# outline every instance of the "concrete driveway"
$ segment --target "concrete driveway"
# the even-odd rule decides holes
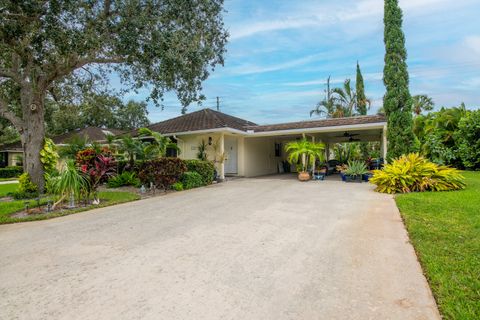
[[[45,221],[0,226],[0,319],[308,319],[440,319],[435,304],[407,236],[392,197],[373,192],[369,184],[349,184],[331,181],[301,183],[286,177],[276,176],[256,179],[240,179],[208,187]]]

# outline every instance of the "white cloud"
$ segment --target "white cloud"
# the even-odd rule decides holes
[[[310,81],[293,82],[289,82],[285,83],[283,85],[296,87],[300,86],[323,85],[327,84],[326,83],[327,79],[323,79],[318,79]],[[367,81],[378,81],[383,79],[383,73],[365,73],[367,74],[363,74],[364,80]],[[355,75],[351,74],[349,75],[341,76],[333,78],[330,79],[330,83],[333,84],[337,84],[342,83],[347,79],[352,79],[353,82],[355,78]]]
[[[238,66],[229,68],[227,72],[231,74],[238,75],[244,75],[271,72],[288,69],[292,68],[297,66],[304,65],[311,62],[317,61],[326,55],[324,54],[314,54],[284,62],[277,64],[272,65],[264,66],[249,64],[240,65]]]
[[[258,17],[254,20],[249,22],[243,21],[230,29],[230,39],[231,41],[252,36],[257,34],[291,29],[295,29],[311,27],[331,26],[335,28],[351,28],[353,22],[360,20],[365,21],[371,21],[375,17],[381,18],[383,14],[384,0],[359,0],[352,2],[342,1],[334,3],[320,3],[316,1],[312,3],[305,2],[301,3],[297,3],[293,12],[289,12],[292,8],[277,11],[278,18],[272,18],[269,16],[262,21],[258,22],[263,17]],[[451,7],[457,7],[463,3],[470,3],[475,0],[458,0],[454,2],[447,0],[400,0],[400,7],[409,14],[432,14],[432,10],[441,11]],[[365,23],[355,25],[355,29],[366,28],[371,28],[372,23]]]

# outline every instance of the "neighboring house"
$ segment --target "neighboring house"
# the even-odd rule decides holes
[[[115,129],[111,129],[96,127],[87,127],[75,130],[53,137],[52,140],[58,146],[65,146],[72,139],[76,137],[85,138],[90,142],[94,142],[103,143],[107,142],[107,135],[118,135],[123,133],[126,131]],[[0,167],[22,165],[23,159],[23,150],[21,142],[0,146]]]
[[[381,145],[381,154],[385,159],[386,151],[386,129],[387,123],[384,115],[372,115],[342,118],[336,118],[264,125],[258,125],[252,122],[209,109],[204,109],[151,125],[150,129],[172,138],[177,144],[181,151],[179,157],[185,159],[196,159],[202,141],[207,145],[206,149],[209,160],[217,160],[216,166],[221,179],[226,175],[235,175],[249,177],[278,173],[281,162],[287,158],[283,148],[286,142],[304,137],[316,141],[320,141],[326,144],[326,154],[328,158],[330,144],[341,142],[364,141],[379,141]],[[226,161],[220,162],[223,153]]]

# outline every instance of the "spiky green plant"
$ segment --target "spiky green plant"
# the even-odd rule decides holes
[[[413,153],[396,158],[390,163],[385,165],[382,170],[374,170],[373,176],[369,181],[377,186],[376,191],[384,193],[400,193],[430,191],[443,191],[463,189],[465,186],[465,179],[457,169],[438,165],[429,161],[417,153]]]
[[[81,173],[77,168],[74,160],[67,160],[65,164],[60,172],[58,176],[52,177],[54,176],[49,177],[49,181],[47,183],[52,193],[53,193],[59,196],[58,201],[53,205],[53,209],[66,198],[70,198],[70,206],[75,206],[74,200],[79,198],[81,194],[83,194],[87,192],[89,186],[89,182],[86,176]]]
[[[354,176],[360,176],[369,172],[365,163],[365,162],[357,160],[353,160],[348,162],[348,166],[347,169],[343,172],[347,175]]]

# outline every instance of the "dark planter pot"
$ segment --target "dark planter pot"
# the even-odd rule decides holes
[[[346,181],[346,175],[342,172],[340,172],[340,174],[342,181]]]
[[[313,179],[316,180],[324,180],[325,178],[325,173],[316,173],[313,175]]]
[[[363,181],[368,182],[369,180],[373,175],[372,173],[366,173],[368,174],[363,174],[362,177]]]
[[[362,181],[362,177],[358,175],[345,175],[345,182],[354,182],[361,183]]]

